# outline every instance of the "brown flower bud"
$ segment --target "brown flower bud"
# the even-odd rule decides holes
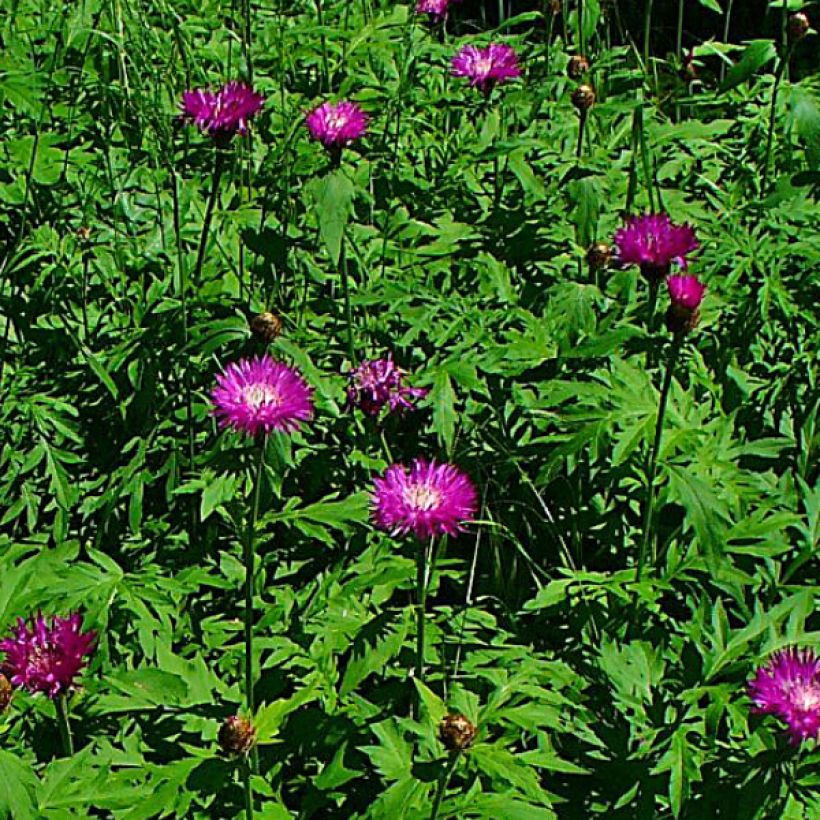
[[[442,742],[449,751],[462,751],[470,746],[474,740],[476,733],[476,728],[464,715],[457,713],[452,713],[445,716],[442,720],[439,727],[439,735]]]
[[[559,15],[562,11],[562,5],[561,0],[550,0],[549,6],[550,10],[553,15]]]
[[[588,249],[586,257],[587,262],[591,270],[595,271],[603,269],[607,267],[611,261],[612,255],[612,249],[607,243],[599,242],[594,244]]]
[[[219,729],[218,741],[223,753],[234,755],[246,755],[256,743],[256,731],[249,720],[237,715],[227,718]]]
[[[91,228],[86,226],[80,226],[76,231],[76,236],[79,241],[83,243],[88,242],[90,238],[91,234]]]
[[[583,114],[587,112],[595,104],[596,98],[594,89],[589,85],[584,84],[579,86],[572,94],[572,102],[576,109]]]
[[[11,701],[13,693],[13,689],[11,683],[5,675],[0,674],[0,713],[5,712]]]
[[[790,16],[788,20],[788,34],[790,39],[794,42],[801,40],[805,37],[810,28],[810,22],[808,16],[801,11]]]
[[[271,312],[264,312],[253,317],[250,323],[250,328],[253,335],[258,341],[268,345],[271,342],[281,334],[282,328],[282,322],[280,318]]]
[[[590,63],[586,57],[582,55],[573,55],[570,59],[567,66],[567,74],[571,79],[575,80],[579,79],[590,70]]]
[[[698,309],[691,310],[681,305],[673,303],[668,307],[665,317],[665,323],[669,332],[675,335],[682,335],[694,330],[700,319],[700,314]]]

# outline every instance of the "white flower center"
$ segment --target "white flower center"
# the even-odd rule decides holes
[[[485,76],[493,69],[493,60],[489,57],[482,57],[477,59],[476,60],[474,66],[475,70],[478,75]]]
[[[792,701],[796,707],[802,711],[813,711],[820,708],[820,686],[801,684],[798,683],[793,686],[791,694]]]
[[[243,392],[243,400],[251,409],[256,410],[263,406],[270,405],[277,406],[280,402],[280,396],[273,386],[263,383],[256,383],[245,388]]]
[[[411,507],[419,511],[429,511],[440,505],[441,500],[441,493],[435,488],[427,484],[419,483],[415,483],[407,486],[404,490],[404,501]]]
[[[337,130],[343,127],[347,121],[347,116],[342,112],[332,112],[327,115],[326,124],[329,129]]]

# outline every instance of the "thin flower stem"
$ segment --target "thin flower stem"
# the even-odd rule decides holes
[[[192,279],[195,286],[199,286],[207,243],[221,177],[224,166],[224,158],[223,153],[218,147],[215,152],[214,167],[212,178],[212,186],[207,204],[200,237],[196,261],[194,268]]]
[[[764,163],[761,184],[761,196],[766,196],[768,188],[768,180],[775,121],[777,100],[779,89],[784,73],[785,69],[788,65],[790,60],[792,49],[788,48],[784,57],[780,60],[776,71],[772,93],[764,158]]]
[[[58,727],[60,732],[64,753],[68,757],[73,756],[74,752],[73,740],[70,726],[67,699],[66,693],[64,693],[57,696],[54,702],[56,710]]]
[[[447,787],[461,755],[461,751],[454,751],[451,755],[447,766],[439,780],[438,786],[430,818],[430,820],[437,820],[441,804]]]
[[[636,575],[636,582],[641,582],[652,537],[655,481],[657,462],[662,436],[664,419],[673,376],[674,369],[683,339],[683,334],[676,334],[671,341],[664,379],[661,391],[652,447],[650,453],[647,469],[646,487],[647,487],[644,518],[643,533]]]
[[[339,265],[342,281],[348,352],[351,363],[355,366],[356,360],[353,333],[353,325],[348,268],[343,236]]]
[[[242,773],[245,802],[245,814],[246,820],[253,820],[254,816],[253,797],[253,788],[251,780],[252,775],[250,758],[246,758],[243,762],[242,769]]]
[[[249,508],[248,526],[244,545],[245,585],[244,631],[245,645],[245,690],[248,718],[252,720],[255,709],[254,696],[253,629],[254,572],[254,550],[255,530],[259,512],[261,488],[268,437],[264,435],[260,442],[257,462]],[[258,771],[258,754],[254,746],[248,764],[252,773]]]
[[[419,543],[417,553],[417,642],[415,676],[420,682],[424,681],[425,672],[424,663],[424,652],[427,590],[428,582],[427,566],[433,543],[431,539],[428,545],[423,546]]]
[[[724,17],[723,40],[724,44],[728,41],[730,30],[730,24],[733,4],[733,0],[728,0],[728,1]],[[726,65],[725,61],[721,60],[720,71],[720,83],[722,84],[725,77]]]
[[[324,85],[323,89],[326,93],[330,91],[330,78],[328,57],[326,37],[324,31],[324,24],[322,0],[316,0],[317,16],[318,25],[321,30],[320,39],[321,44]]]
[[[644,15],[643,49],[644,69],[646,76],[647,83],[649,83],[650,53],[651,31],[651,23],[653,4],[653,0],[645,0]]]
[[[587,118],[587,112],[581,110],[579,120],[578,137],[576,149],[576,158],[579,162],[582,157],[584,135]]]

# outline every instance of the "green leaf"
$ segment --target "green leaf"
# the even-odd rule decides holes
[[[715,0],[698,0],[701,6],[716,13],[721,14],[722,10],[719,3]]]
[[[372,725],[371,729],[379,741],[379,745],[362,747],[361,751],[367,754],[374,768],[387,780],[399,780],[409,775],[412,767],[412,749],[404,739],[393,717],[386,720]]]
[[[353,184],[340,168],[323,177],[315,180],[308,187],[314,200],[320,233],[334,266],[338,266],[341,255],[343,237],[351,213],[355,189]]]
[[[747,45],[739,61],[728,70],[724,81],[720,87],[718,92],[723,93],[736,87],[748,80],[751,76],[766,65],[777,56],[777,51],[773,40],[754,40]]]
[[[38,780],[30,766],[20,761],[19,755],[0,750],[0,815],[15,820],[33,820],[40,815],[36,810],[33,795],[38,784]]]
[[[433,427],[448,452],[452,452],[457,416],[455,409],[455,401],[456,397],[449,374],[444,370],[438,370],[435,375],[433,388],[428,399],[433,407]]]
[[[287,716],[309,702],[316,699],[317,695],[313,685],[309,685],[298,691],[289,698],[279,699],[258,709],[253,721],[257,732],[257,742],[261,745],[275,742],[281,726]]]

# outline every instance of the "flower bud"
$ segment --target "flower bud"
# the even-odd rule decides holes
[[[232,755],[246,755],[256,743],[256,732],[249,719],[236,715],[227,718],[219,729],[218,742],[223,752]]]
[[[595,104],[596,98],[594,89],[590,85],[584,84],[579,86],[572,94],[572,103],[581,114],[585,114]]]
[[[808,16],[801,11],[790,16],[788,20],[788,34],[791,41],[796,42],[804,38],[810,29],[810,22]]]
[[[91,228],[86,226],[82,226],[76,229],[76,236],[78,240],[82,243],[86,243],[90,240],[91,232]]]
[[[6,711],[11,701],[13,693],[13,689],[11,683],[5,675],[0,674],[0,714]]]
[[[447,749],[452,752],[460,752],[467,748],[473,743],[476,733],[476,728],[464,715],[457,713],[450,713],[443,718],[439,727],[439,735],[442,742]]]
[[[281,334],[282,328],[282,321],[278,316],[270,312],[264,312],[253,317],[250,323],[250,328],[253,335],[257,341],[266,344],[270,343]]]
[[[607,267],[611,261],[612,255],[612,249],[607,243],[599,242],[594,244],[588,249],[586,257],[587,262],[591,270],[595,271],[603,269]]]
[[[675,335],[682,335],[694,329],[699,321],[699,308],[707,288],[693,275],[672,275],[666,280],[671,302],[665,317],[667,329]]]
[[[590,68],[590,64],[587,58],[582,55],[573,55],[570,59],[567,66],[567,74],[571,79],[576,80],[580,79]]]

